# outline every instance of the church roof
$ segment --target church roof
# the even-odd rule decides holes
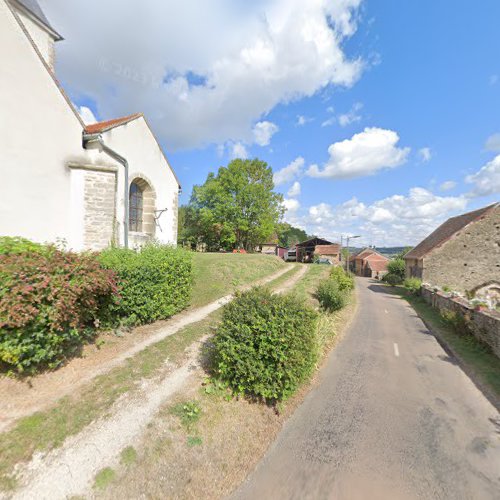
[[[28,11],[40,22],[51,31],[55,35],[57,40],[62,40],[62,36],[54,29],[45,15],[39,4],[37,0],[17,0],[15,1]]]
[[[123,125],[143,116],[142,112],[130,115],[105,121],[103,121],[88,125],[85,128],[85,132],[89,134],[93,134],[105,132],[116,127]]]

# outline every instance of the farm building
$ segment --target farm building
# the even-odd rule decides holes
[[[331,244],[329,245],[316,245],[314,251],[314,257],[317,258],[329,260],[332,265],[339,265],[341,259],[340,255],[341,249],[339,244]]]
[[[258,244],[256,251],[267,255],[275,255],[281,258],[284,258],[285,254],[286,254],[287,248],[274,243],[264,243],[259,245]]]
[[[468,292],[472,294],[481,295],[485,288],[500,290],[500,203],[496,203],[481,209],[450,218],[414,248],[405,255],[407,277],[417,277],[432,285],[441,287],[446,286],[453,290],[464,293]]]
[[[312,262],[313,257],[315,252],[316,246],[324,246],[333,245],[330,241],[316,237],[315,237],[308,240],[301,242],[296,245],[297,258],[297,262]]]
[[[352,268],[356,275],[361,276],[375,278],[380,278],[387,273],[387,266],[389,259],[371,248],[367,248],[352,257],[351,262]]]

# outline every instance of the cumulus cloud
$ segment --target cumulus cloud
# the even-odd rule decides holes
[[[283,199],[283,204],[288,212],[295,212],[300,208],[300,204],[298,200],[294,199]]]
[[[442,191],[446,191],[454,189],[457,185],[458,184],[454,181],[453,181],[449,180],[451,181],[446,181],[441,184],[440,186],[440,190]]]
[[[350,139],[332,144],[328,150],[330,158],[321,171],[318,166],[314,165],[309,168],[307,174],[313,177],[322,177],[336,179],[345,179],[375,174],[380,170],[397,167],[406,162],[410,147],[400,148],[396,146],[400,139],[395,131],[378,128],[365,128],[363,132],[356,134]]]
[[[83,121],[86,125],[89,124],[95,123],[98,121],[95,116],[91,109],[85,106],[76,106],[76,108],[81,117]]]
[[[276,186],[280,185],[293,180],[299,176],[302,172],[305,164],[305,161],[303,157],[298,157],[288,165],[282,169],[274,173],[273,179]]]
[[[264,2],[235,2],[231,0],[216,0],[211,2],[166,0],[143,0],[138,10],[136,2],[85,0],[40,0],[52,22],[65,37],[65,41],[57,47],[58,76],[73,95],[89,98],[96,102],[98,114],[106,119],[139,111],[144,112],[167,147],[176,149],[197,147],[212,143],[239,142],[252,143],[252,126],[278,104],[310,96],[330,85],[351,87],[360,77],[365,63],[359,58],[349,58],[344,52],[342,43],[356,32],[358,12],[361,0],[271,0]]]
[[[354,198],[335,206],[325,203],[321,203],[310,207],[303,213],[296,213],[287,214],[286,219],[290,222],[304,228],[311,234],[317,234],[327,238],[338,239],[340,234],[361,234],[364,244],[372,243],[378,245],[392,245],[415,244],[426,236],[448,217],[463,212],[467,204],[467,200],[464,196],[454,197],[449,197],[438,196],[423,188],[416,187],[409,190],[408,195],[396,195],[381,199],[370,204],[366,204]]]
[[[303,126],[308,123],[312,121],[313,121],[313,119],[303,115],[298,115],[296,125],[299,126]]]
[[[267,121],[261,121],[256,124],[253,129],[254,142],[260,146],[265,146],[269,145],[272,137],[280,129],[277,125],[271,122]]]
[[[295,181],[291,188],[289,190],[287,194],[290,198],[293,198],[299,196],[301,192],[301,184],[297,181]]]
[[[497,155],[494,159],[489,162],[474,174],[467,176],[465,180],[467,184],[471,184],[474,186],[472,190],[467,196],[474,197],[486,196],[494,194],[500,193],[500,155]]]
[[[242,159],[246,159],[249,157],[248,152],[244,144],[237,142],[232,145],[231,150],[231,157],[234,159],[238,158]]]
[[[339,116],[338,120],[340,125],[343,127],[356,122],[359,122],[362,118],[359,112],[363,107],[363,104],[360,102],[356,102],[348,112]]]
[[[488,137],[485,144],[485,149],[488,151],[496,152],[500,152],[500,133],[496,133]]]
[[[432,157],[432,152],[430,148],[429,147],[425,147],[420,149],[419,148],[418,154],[421,160],[421,161],[426,162],[430,161]]]

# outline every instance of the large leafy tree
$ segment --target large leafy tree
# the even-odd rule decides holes
[[[285,222],[280,224],[277,230],[278,238],[278,243],[282,246],[290,248],[300,242],[304,241],[308,239],[307,233],[303,230],[299,228],[292,226]]]
[[[282,195],[274,192],[274,187],[272,169],[264,162],[257,159],[249,160],[235,159],[226,167],[220,167],[217,174],[210,173],[204,185],[194,186],[192,195],[188,209],[194,217],[190,222],[190,226],[195,228],[198,239],[207,245],[208,249],[215,250],[220,248],[229,249],[241,247],[251,251],[259,243],[266,242],[276,231],[280,220],[284,212]]]

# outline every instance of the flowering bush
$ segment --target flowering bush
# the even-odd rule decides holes
[[[94,254],[79,254],[61,251],[51,245],[32,248],[26,242],[21,244],[21,248],[0,255],[0,363],[12,370],[33,372],[42,367],[54,368],[63,362],[66,357],[75,353],[91,335],[99,321],[109,321],[110,306],[118,294],[114,272],[103,268]]]

